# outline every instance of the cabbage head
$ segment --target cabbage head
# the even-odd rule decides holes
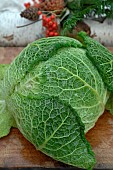
[[[108,89],[112,90],[110,76],[113,71],[112,67],[107,66],[113,62],[113,55],[104,47],[82,33],[79,35],[80,41],[67,37],[62,36],[45,38],[36,41],[28,45],[16,58],[11,64],[7,66],[1,65],[0,69],[1,71],[0,82],[0,113],[1,117],[0,128],[0,138],[8,134],[11,126],[17,127],[25,137],[28,140],[39,150],[53,158],[64,163],[86,169],[92,169],[95,164],[95,156],[88,142],[85,137],[85,133],[94,126],[96,122],[105,109],[105,105],[108,97]]]

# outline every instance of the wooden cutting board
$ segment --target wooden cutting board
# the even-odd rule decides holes
[[[18,129],[14,128],[12,128],[10,134],[7,136],[0,139],[0,167],[4,168],[8,167],[9,168],[17,167],[15,168],[30,167],[51,167],[49,168],[58,167],[66,167],[68,166],[64,164],[54,160],[51,158],[36,150],[34,146],[27,141],[19,131]],[[92,146],[93,150],[95,153],[97,161],[96,168],[101,169],[109,169],[113,170],[113,117],[109,112],[105,111],[104,113],[99,119],[96,124],[94,128],[89,131],[86,135],[87,140],[89,141]],[[15,57],[22,49],[21,47],[9,47],[3,48],[5,47],[0,47],[0,63],[10,63]],[[112,52],[113,52],[113,48],[109,48]]]

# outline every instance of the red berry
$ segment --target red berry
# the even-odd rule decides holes
[[[59,35],[57,31],[56,33],[55,31],[54,36],[58,36]]]
[[[24,3],[24,5],[27,9],[27,3]]]
[[[24,6],[27,8],[29,8],[31,5],[29,1],[28,3],[24,3]]]
[[[53,31],[53,29],[50,25],[48,28],[49,31]]]
[[[44,20],[46,19],[46,15],[44,13],[42,16],[43,21]]]
[[[54,32],[50,32],[49,34],[50,36],[54,36]]]
[[[47,24],[49,20],[49,19],[50,18],[46,18],[45,20]]]
[[[40,15],[42,14],[42,11],[38,11],[37,14]]]
[[[55,15],[52,14],[50,17],[52,20],[55,19]]]
[[[53,22],[51,20],[49,23],[49,26],[52,26]]]
[[[52,26],[52,27],[54,30],[57,29],[57,24],[54,23]]]
[[[48,18],[48,22],[52,21],[50,20],[52,19]]]

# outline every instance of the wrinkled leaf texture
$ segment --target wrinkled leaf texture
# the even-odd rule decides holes
[[[90,60],[87,55],[87,50],[83,48],[82,44],[78,41],[71,38],[59,36],[61,37],[57,37],[45,38],[34,42],[27,46],[11,64],[7,70],[4,77],[2,89],[4,99],[9,112],[12,113],[15,118],[18,127],[23,134],[30,142],[34,144],[36,148],[55,159],[63,162],[72,165],[87,169],[91,169],[95,163],[95,157],[88,142],[86,141],[84,133],[84,127],[86,132],[94,126],[98,118],[104,111],[105,107],[107,90],[97,69]]]
[[[4,64],[0,64],[0,137],[4,137],[4,136],[8,135],[9,131],[10,133],[10,128],[13,127],[17,126],[16,125],[15,121],[12,114],[9,113],[6,107],[6,104],[4,99],[3,101],[2,93],[2,89],[1,85],[2,87],[2,82],[4,75],[5,70],[8,68],[8,65]]]

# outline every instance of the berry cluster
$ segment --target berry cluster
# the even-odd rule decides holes
[[[45,36],[47,37],[58,36],[59,34],[58,29],[58,25],[56,17],[56,14],[52,13],[53,12],[49,13],[51,12],[47,13],[46,11],[46,14],[42,14],[45,13],[44,11],[40,10],[39,5],[44,2],[46,1],[42,0],[39,0],[39,3],[36,2],[36,0],[32,0],[33,2],[33,6],[30,6],[32,5],[28,2],[29,3],[24,3],[24,5],[26,9],[34,7],[38,9],[37,16],[43,15],[42,16],[42,26],[46,28],[45,32]]]
[[[48,17],[47,15],[43,14],[42,17],[42,24],[44,28],[45,26],[46,30],[46,34],[45,32],[46,36],[47,37],[54,36],[58,36],[59,35],[58,30],[58,24],[56,18],[56,17],[53,13],[52,15]]]

